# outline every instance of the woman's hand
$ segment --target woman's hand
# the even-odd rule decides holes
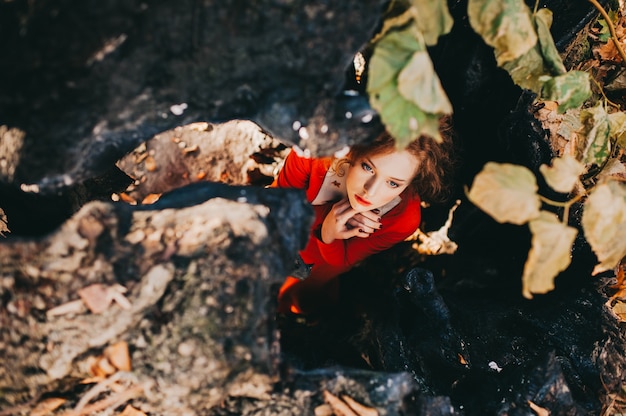
[[[329,244],[338,239],[348,239],[354,237],[366,238],[373,232],[380,227],[380,224],[378,215],[370,211],[369,212],[359,213],[350,206],[349,199],[345,198],[334,204],[324,220],[321,229],[321,239],[325,244]]]
[[[371,234],[382,227],[381,222],[381,217],[377,214],[378,210],[374,210],[377,212],[368,211],[358,213],[348,220],[348,226],[352,228],[356,228],[362,230],[368,234]]]

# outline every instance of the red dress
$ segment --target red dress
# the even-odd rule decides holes
[[[382,227],[366,238],[353,237],[346,240],[338,239],[327,245],[319,239],[322,223],[336,200],[320,204],[316,199],[322,188],[332,182],[324,181],[333,162],[332,158],[311,159],[298,156],[295,151],[291,151],[287,157],[284,166],[273,183],[273,187],[304,189],[307,200],[313,204],[315,218],[307,245],[299,254],[306,264],[313,264],[309,277],[303,280],[288,276],[279,293],[279,312],[288,312],[310,314],[336,303],[338,294],[338,276],[349,270],[359,262],[371,255],[390,248],[410,236],[419,227],[421,216],[420,198],[407,188],[401,193],[399,202],[381,217]]]

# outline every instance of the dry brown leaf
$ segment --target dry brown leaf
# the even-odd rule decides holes
[[[78,290],[78,294],[83,302],[92,313],[97,314],[104,312],[110,305],[112,301],[112,299],[107,288],[101,284],[93,284]]]
[[[106,357],[102,356],[97,357],[91,357],[88,361],[90,364],[89,368],[90,374],[97,379],[103,379],[117,372],[117,370]]]
[[[342,395],[342,400],[347,403],[349,407],[353,410],[360,416],[377,416],[379,415],[378,411],[374,408],[365,406],[357,402],[350,397],[346,395]]]
[[[119,415],[120,416],[147,416],[145,415],[147,414],[142,411],[137,409],[130,405],[127,405],[124,409]]]
[[[331,407],[333,411],[336,416],[358,416],[346,403],[325,389],[323,393],[324,395],[324,399]]]
[[[152,172],[157,170],[157,165],[155,160],[152,156],[148,156],[145,160],[145,166],[147,171]]]
[[[150,193],[152,194],[148,194],[141,202],[143,204],[152,204],[159,200],[159,199],[162,194],[160,193]]]
[[[183,154],[190,154],[188,153],[196,152],[199,148],[199,146],[197,144],[195,145],[183,148],[182,151]]]
[[[602,60],[607,61],[615,61],[619,59],[619,54],[617,49],[613,41],[610,40],[604,44],[603,44],[596,49],[599,56]]]
[[[1,207],[0,210],[0,236],[4,236],[5,231],[6,233],[10,232],[10,231],[7,225],[8,223],[7,217],[5,213]]]
[[[123,192],[119,194],[120,199],[124,202],[134,205],[138,202],[132,197],[126,193],[124,192]]]
[[[626,274],[625,270],[626,266],[626,260],[624,260],[618,269],[616,275],[616,282],[614,285],[610,286],[612,289],[622,289],[626,287],[626,283],[625,280]]]
[[[620,322],[626,322],[626,303],[623,302],[618,300],[612,307],[611,309]]]
[[[467,365],[468,363],[464,356],[459,353],[457,353],[457,357],[459,361],[459,363],[463,365]]]
[[[53,397],[45,399],[36,405],[34,409],[31,411],[30,416],[45,416],[51,413],[64,404],[68,400],[61,398],[55,398]]]
[[[128,346],[125,341],[120,341],[116,343],[111,345],[104,350],[104,355],[118,371],[131,371],[131,363]]]
[[[200,180],[204,179],[207,175],[207,173],[203,171],[199,172],[196,176],[196,179],[199,180]]]
[[[92,376],[81,380],[80,383],[81,384],[91,384],[98,383],[104,380],[104,377],[100,376]],[[94,360],[96,359],[92,357],[93,361]]]
[[[548,416],[550,415],[550,411],[537,405],[531,401],[529,399],[528,403],[530,407],[537,415],[538,416]]]
[[[319,406],[317,406],[314,410],[314,412],[315,416],[333,416],[333,410],[331,406],[327,404],[323,404]]]

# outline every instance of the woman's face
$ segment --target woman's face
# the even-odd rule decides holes
[[[406,150],[388,153],[366,156],[357,160],[349,167],[346,179],[347,193],[352,208],[359,212],[369,211],[381,207],[396,197],[409,185],[417,170],[418,160]]]

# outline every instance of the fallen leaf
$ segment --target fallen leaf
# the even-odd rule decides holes
[[[611,309],[621,322],[626,322],[626,303],[625,303],[621,301],[617,301],[611,308]]]
[[[120,199],[124,202],[128,203],[132,205],[134,205],[138,202],[135,199],[126,193],[124,192],[123,192],[119,194]]]
[[[334,414],[333,410],[331,406],[327,404],[323,404],[318,406],[314,409],[314,415],[317,416],[333,416]]]
[[[146,416],[146,413],[137,409],[130,405],[127,405],[124,409],[119,415],[120,416]]]
[[[148,194],[141,202],[143,204],[152,204],[159,200],[159,199],[162,194],[160,193],[150,193],[152,194]]]
[[[618,270],[616,274],[616,280],[615,284],[611,285],[610,288],[613,289],[622,289],[626,288],[626,271],[625,273],[626,264],[622,264],[622,267],[619,267]]]
[[[113,366],[107,358],[101,355],[96,357],[89,357],[87,361],[89,367],[89,371],[92,376],[92,379],[101,380],[105,379],[109,376],[116,373],[117,369]]]
[[[537,405],[531,401],[529,399],[528,403],[531,409],[535,412],[537,416],[550,416],[550,411]]]
[[[104,357],[106,357],[117,370],[126,372],[131,371],[131,363],[128,346],[125,341],[121,341],[111,345],[104,350]]]
[[[324,400],[329,404],[333,411],[336,416],[358,416],[346,403],[325,389],[323,393],[324,395]]]
[[[7,217],[4,211],[0,207],[0,236],[4,236],[4,233],[9,233],[10,231],[8,227],[8,222]]]
[[[199,148],[199,146],[197,144],[195,145],[183,148],[182,151],[183,154],[190,154],[188,153],[196,152]]]
[[[61,398],[55,398],[53,397],[45,399],[36,405],[34,409],[31,411],[30,416],[44,416],[48,415],[64,404],[68,400]]]
[[[104,285],[98,283],[90,285],[78,290],[78,295],[90,311],[95,314],[99,314],[105,311],[110,306],[112,299],[107,289]]]
[[[349,407],[353,410],[360,416],[378,416],[379,412],[374,408],[365,406],[357,402],[350,397],[346,395],[342,395],[342,400],[347,403]]]
[[[199,180],[200,180],[204,179],[207,175],[207,173],[203,171],[199,172],[196,176],[196,179]]]
[[[157,170],[157,165],[155,160],[152,156],[148,156],[145,160],[145,166],[147,171],[152,172]]]

